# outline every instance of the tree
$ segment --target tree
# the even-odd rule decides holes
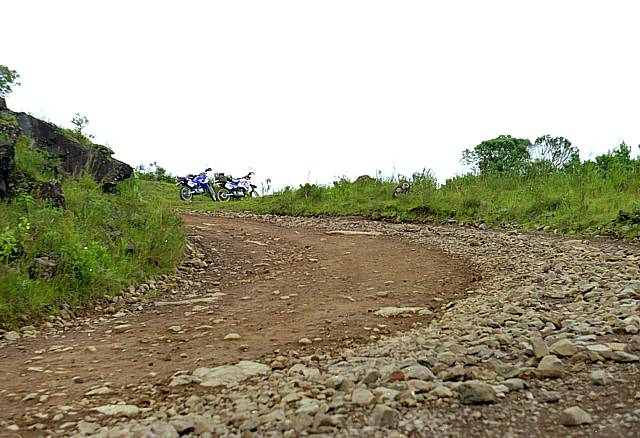
[[[530,147],[529,151],[531,158],[534,162],[543,161],[547,161],[554,169],[563,169],[572,163],[579,162],[579,152],[577,147],[573,146],[569,140],[563,137],[552,137],[548,134],[536,139],[534,143]]]
[[[75,130],[80,133],[84,133],[81,131],[88,125],[89,121],[87,117],[78,113],[76,113],[73,118],[71,122],[76,128],[75,129]]]
[[[515,138],[509,135],[501,135],[494,139],[484,141],[472,149],[474,150],[467,149],[463,151],[461,163],[471,166],[482,173],[493,172],[518,171],[522,170],[530,158],[529,149],[531,142],[527,139]]]
[[[12,92],[12,86],[17,86],[21,84],[17,81],[20,77],[18,73],[14,70],[12,70],[5,66],[0,65],[0,98],[4,98],[7,95]]]

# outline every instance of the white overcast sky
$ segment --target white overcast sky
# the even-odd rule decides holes
[[[606,152],[625,140],[637,155],[640,136],[640,4],[636,1],[541,0],[531,1],[355,1],[343,0],[241,1],[79,1],[4,1],[0,9],[2,37],[0,63],[20,72],[22,84],[6,99],[10,107],[67,127],[76,111],[89,117],[88,132],[114,149],[116,157],[133,165],[156,161],[175,175],[209,167],[239,176],[252,168],[258,180],[270,177],[276,187],[307,182],[328,183],[340,175],[411,173],[424,167],[433,170],[439,181],[467,170],[459,163],[462,150],[504,133],[531,139],[546,133],[571,139],[585,159]]]

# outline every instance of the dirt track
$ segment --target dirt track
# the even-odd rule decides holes
[[[303,353],[329,350],[399,332],[417,324],[425,324],[432,316],[414,316],[384,320],[371,312],[385,306],[423,307],[437,313],[443,306],[460,295],[473,279],[473,272],[464,262],[422,246],[378,236],[329,234],[308,228],[289,229],[249,220],[184,215],[190,243],[197,254],[206,255],[186,261],[188,268],[163,286],[164,291],[144,305],[145,310],[112,318],[96,316],[85,318],[76,329],[28,340],[0,350],[3,372],[0,376],[0,415],[4,421],[17,420],[35,406],[41,414],[81,399],[96,385],[109,385],[109,398],[117,397],[131,404],[146,405],[175,371],[235,363],[241,360],[260,360],[293,350]],[[151,391],[130,392],[131,385],[148,384]],[[54,428],[53,415],[35,423]],[[231,332],[241,336],[236,340],[223,340]],[[196,298],[210,301],[175,305]]]
[[[356,219],[307,219],[227,215],[185,215],[190,255],[176,274],[129,291],[107,308],[76,318],[54,320],[34,338],[26,327],[20,340],[1,343],[0,426],[10,436],[176,437],[181,436],[434,436],[459,437],[494,436],[640,436],[640,311],[640,247],[630,245],[458,227],[438,227],[372,222]],[[375,312],[388,306],[404,308],[404,316],[384,317]],[[334,230],[350,231],[356,235],[330,234]]]

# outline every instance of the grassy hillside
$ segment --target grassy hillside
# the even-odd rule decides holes
[[[191,204],[183,203],[178,199],[176,187],[166,184],[158,184],[157,191],[176,207],[207,211],[217,210],[222,208],[240,211],[294,215],[362,215],[370,218],[403,221],[423,221],[469,223],[481,222],[489,226],[538,230],[574,235],[599,235],[636,240],[640,234],[640,160],[614,160],[606,163],[587,162],[567,171],[537,170],[516,173],[498,172],[481,175],[470,174],[448,180],[444,185],[438,186],[428,172],[417,173],[408,179],[412,184],[411,191],[393,199],[392,194],[398,180],[390,178],[378,178],[355,182],[343,179],[328,186],[308,184],[282,190],[271,196],[250,200],[232,201],[225,204],[215,203],[203,197],[196,197]]]
[[[16,175],[25,187],[16,187],[21,192],[14,201],[0,201],[0,326],[10,327],[21,324],[39,315],[55,312],[63,304],[79,305],[86,304],[148,277],[172,270],[181,256],[184,240],[179,225],[179,218],[161,197],[137,180],[133,179],[119,183],[116,195],[104,193],[100,185],[90,178],[67,180],[62,184],[67,209],[54,208],[47,202],[36,198],[28,189],[33,182],[46,181],[51,175],[47,170],[51,165],[49,156],[28,146],[29,140],[23,138],[16,144]]]

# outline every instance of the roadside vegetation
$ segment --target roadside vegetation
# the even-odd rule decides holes
[[[28,184],[49,181],[55,163],[45,152],[29,147],[29,138],[21,137],[15,146],[16,181],[23,181],[23,186],[14,187],[19,192],[13,200],[0,202],[0,327],[11,327],[22,325],[35,318],[57,312],[65,305],[78,306],[92,303],[147,278],[173,270],[182,254],[184,241],[179,218],[160,197],[135,178],[118,183],[117,192],[113,194],[104,193],[101,185],[88,176],[77,180],[67,179],[61,184],[66,208],[54,208],[50,202],[34,197]]]
[[[187,205],[179,201],[176,189],[167,185],[157,188],[175,207],[208,211],[226,209],[283,215],[358,215],[380,220],[410,221],[480,225],[586,236],[599,235],[638,241],[640,234],[640,157],[633,158],[631,148],[624,143],[595,159],[581,162],[576,148],[564,137],[553,138],[547,135],[532,141],[507,136],[485,141],[463,153],[462,162],[472,168],[469,173],[449,179],[440,186],[430,171],[424,170],[407,177],[377,175],[373,178],[362,177],[355,181],[343,178],[330,185],[303,184],[296,188],[287,187],[270,196],[222,204],[201,198]],[[410,191],[392,197],[394,190],[403,179],[411,183]]]

